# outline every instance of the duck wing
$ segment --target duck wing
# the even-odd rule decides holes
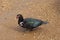
[[[29,25],[35,28],[36,27],[40,26],[43,22],[43,21],[36,19],[30,18],[26,18],[24,21]]]

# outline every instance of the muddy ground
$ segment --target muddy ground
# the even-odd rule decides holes
[[[60,0],[0,0],[0,40],[60,40]],[[49,23],[48,24],[39,26],[40,27],[35,30],[31,32],[24,32],[20,29],[22,28],[16,27],[18,26],[16,16],[18,14],[22,14],[24,17],[25,18],[29,17],[34,18],[40,19],[44,21],[48,21]]]

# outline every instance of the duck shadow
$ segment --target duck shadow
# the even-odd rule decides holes
[[[41,33],[42,28],[40,27],[38,27],[32,30],[33,31],[26,30],[26,29],[19,26],[18,26],[14,28],[13,29],[19,32],[26,32],[24,33],[36,32],[40,31]]]

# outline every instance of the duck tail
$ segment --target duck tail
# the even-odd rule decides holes
[[[46,21],[41,22],[44,24],[45,24],[49,23]]]

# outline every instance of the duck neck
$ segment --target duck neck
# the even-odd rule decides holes
[[[19,25],[22,21],[23,23],[24,18],[23,20],[23,17],[19,17],[18,22]]]

